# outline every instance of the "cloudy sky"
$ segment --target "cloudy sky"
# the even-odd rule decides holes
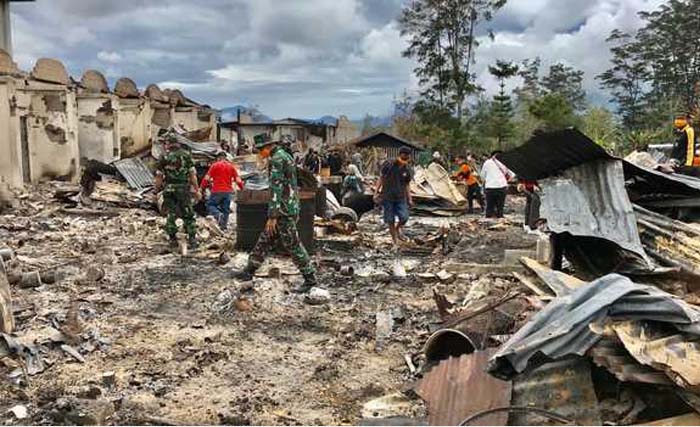
[[[45,56],[61,59],[76,79],[88,68],[101,69],[111,81],[123,76],[131,77],[142,87],[154,82],[164,87],[179,87],[191,98],[221,108],[238,104],[255,105],[273,117],[318,117],[328,114],[361,118],[366,113],[385,115],[390,112],[392,99],[407,90],[415,90],[414,63],[400,56],[405,44],[401,38],[395,21],[403,0],[39,0],[34,3],[13,3],[12,8],[16,62],[25,69],[30,69],[37,58]],[[485,67],[499,58],[518,61],[540,55],[545,64],[561,61],[585,70],[589,97],[595,102],[604,102],[606,97],[597,88],[593,77],[607,67],[608,53],[604,40],[613,28],[628,30],[639,26],[638,11],[657,7],[663,0],[511,0],[489,25],[498,35],[493,42],[484,37],[477,53],[479,81],[491,92],[496,86]]]

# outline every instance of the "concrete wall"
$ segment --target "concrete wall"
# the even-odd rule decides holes
[[[0,78],[0,181],[5,182],[12,187],[18,187],[23,184],[22,151],[20,141],[18,134],[19,130],[19,120],[16,114],[16,111],[11,100],[15,92],[15,82],[13,78],[8,77]]]
[[[120,158],[121,152],[121,142],[119,134],[117,114],[118,98],[108,94],[79,94],[77,98],[79,123],[79,145],[81,162],[90,159],[98,160],[105,163],[109,163]]]
[[[152,127],[151,123],[152,117],[152,112],[150,104],[146,99],[140,98],[120,98],[118,107],[117,118],[117,128],[118,130],[122,157],[125,158],[144,151],[150,147]]]
[[[63,85],[39,82],[30,80],[17,87],[15,94],[17,102],[17,114],[20,118],[15,143],[28,148],[29,160],[28,158],[29,173],[23,169],[28,164],[25,160],[20,168],[25,177],[29,177],[32,183],[58,178],[65,178],[76,182],[79,174],[79,154],[77,108],[76,94]],[[23,142],[24,126],[26,126],[26,142]]]
[[[216,115],[214,111],[197,107],[177,107],[173,110],[172,117],[172,125],[181,125],[188,131],[194,131],[207,128],[211,129],[208,139],[212,141],[216,140],[216,128],[217,126]]]
[[[354,139],[358,138],[361,134],[360,129],[345,116],[340,116],[337,127],[335,130],[334,144],[344,144]]]

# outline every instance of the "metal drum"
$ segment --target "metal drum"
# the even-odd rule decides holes
[[[236,205],[237,223],[237,230],[236,249],[248,251],[254,247],[260,234],[264,229],[267,218],[268,204],[270,197],[268,190],[256,191],[250,190],[239,191]],[[301,241],[309,253],[315,252],[314,227],[316,204],[316,192],[300,192],[301,208],[299,219],[297,224]]]

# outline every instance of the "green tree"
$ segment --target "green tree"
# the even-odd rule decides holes
[[[598,144],[607,149],[622,154],[623,148],[620,144],[622,138],[622,134],[618,123],[613,113],[607,109],[600,107],[592,107],[582,116],[582,131],[590,138]]]
[[[559,130],[570,127],[577,127],[580,123],[579,119],[576,115],[573,106],[565,96],[559,93],[548,93],[535,100],[530,104],[528,109],[529,113],[539,121],[539,128],[546,131],[550,131]]]
[[[586,107],[586,94],[583,88],[583,80],[584,72],[565,65],[558,63],[551,66],[549,70],[549,74],[542,79],[541,84],[545,92],[551,94],[559,94],[568,102],[575,111],[583,111]]]
[[[616,29],[608,37],[607,42],[612,45],[611,49],[612,57],[611,61],[612,67],[596,77],[600,82],[601,87],[609,90],[612,96],[612,100],[617,106],[617,112],[622,118],[623,123],[627,129],[638,129],[644,126],[643,117],[645,108],[644,85],[650,76],[647,65],[641,56],[641,51],[638,44],[634,43],[633,37]]]
[[[506,81],[511,78],[517,75],[519,67],[513,63],[497,59],[496,66],[489,66],[489,72],[499,80],[499,93],[494,96],[492,107],[492,122],[491,135],[496,138],[499,148],[504,148],[505,142],[513,136],[514,128],[512,121],[514,110],[511,99],[511,96],[506,94],[505,89]]]
[[[423,91],[422,96],[432,103],[452,110],[461,121],[467,96],[475,92],[477,88],[472,70],[474,55],[478,42],[475,34],[477,26],[482,22],[491,20],[494,12],[505,5],[506,0],[414,0],[404,4],[399,20],[402,36],[407,37],[409,44],[403,55],[417,60],[418,66],[415,71]]]
[[[610,91],[623,117],[631,128],[650,127],[649,123],[661,120],[667,123],[671,117],[661,117],[656,114],[664,113],[668,106],[675,104],[682,113],[698,109],[700,74],[700,44],[697,39],[700,28],[700,0],[670,0],[653,11],[639,13],[644,23],[643,27],[632,36],[615,31],[610,36],[612,58],[612,67],[600,76],[601,86]],[[661,112],[658,105],[662,105]]]

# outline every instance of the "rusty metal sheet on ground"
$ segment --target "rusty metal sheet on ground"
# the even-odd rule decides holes
[[[520,375],[513,380],[512,401],[513,406],[528,406],[548,410],[562,416],[576,421],[577,425],[601,425],[601,421],[598,403],[591,376],[590,364],[586,358],[577,357],[548,364],[528,373]],[[509,425],[554,425],[550,419],[528,413],[514,413],[510,419]]]
[[[664,372],[681,387],[698,390],[700,384],[700,339],[696,336],[690,336],[686,334],[663,335],[659,326],[649,322],[630,321],[612,324],[612,328],[625,347],[639,363],[658,369]]]
[[[481,411],[509,405],[511,396],[511,383],[495,379],[484,371],[490,357],[495,353],[495,348],[455,358],[450,358],[443,361],[429,372],[419,383],[415,389],[417,394],[427,402],[429,415],[428,419],[429,425],[458,425],[467,417]],[[507,413],[499,413],[481,418],[474,425],[485,425],[502,426],[507,424]]]

